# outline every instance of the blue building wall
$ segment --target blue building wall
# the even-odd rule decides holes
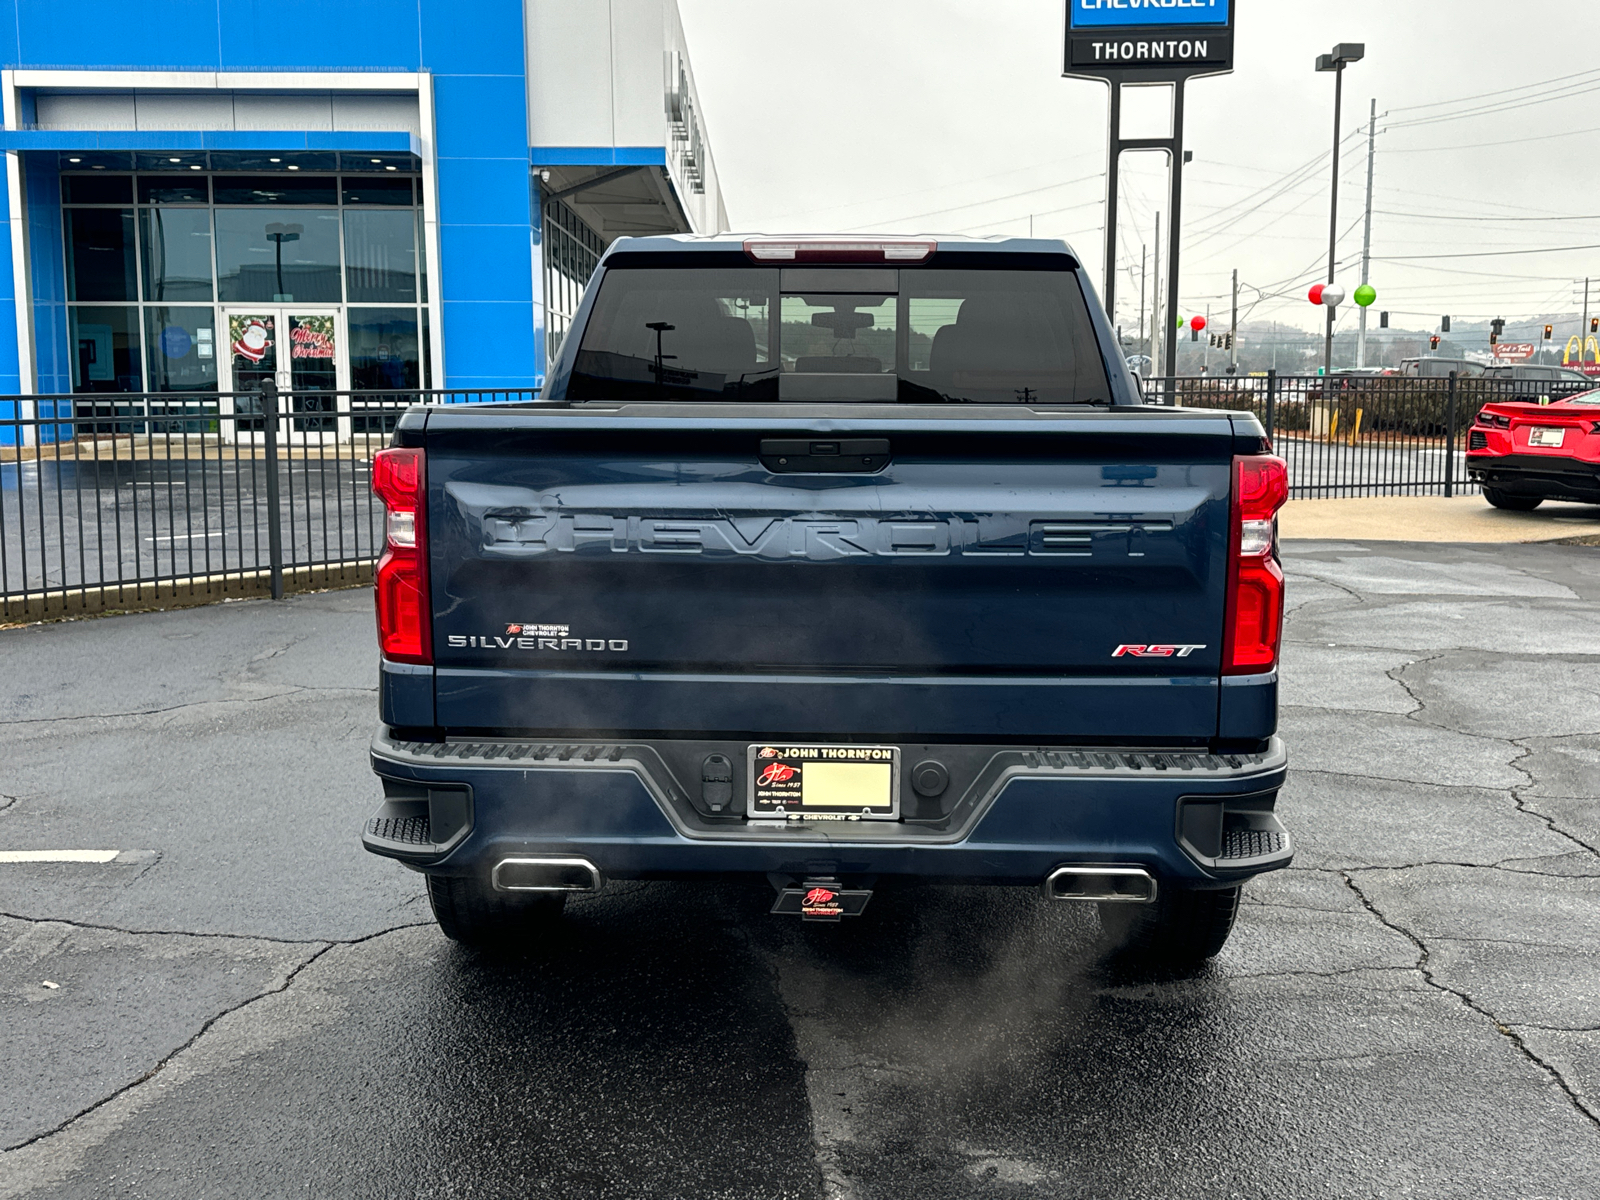
[[[14,319],[15,295],[13,280],[9,190],[9,159],[0,154],[0,330],[9,327]],[[22,391],[16,339],[0,336],[0,395],[13,395]],[[4,401],[0,401],[0,420],[19,415]],[[0,430],[0,445],[9,444],[8,434],[14,442],[14,432]]]
[[[40,69],[291,71],[428,71],[433,77],[442,279],[428,281],[436,315],[443,325],[445,377],[434,384],[457,388],[528,387],[543,373],[535,319],[523,16],[519,0],[186,0],[0,0],[0,59],[6,67]],[[39,211],[58,190],[53,171],[36,185],[29,165],[30,240],[50,233],[34,220],[56,222],[52,252],[33,256],[39,388],[67,390],[65,323],[46,259],[60,271],[58,200],[52,216]],[[5,359],[0,357],[0,389],[5,386]]]
[[[520,0],[421,0],[418,10],[423,69],[432,72],[438,145],[440,253],[444,282],[438,308],[444,327],[446,365],[451,387],[478,388],[530,386],[543,370],[535,339],[530,189],[523,17]],[[476,282],[471,290],[457,286],[468,272]]]

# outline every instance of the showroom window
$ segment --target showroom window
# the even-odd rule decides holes
[[[429,386],[427,291],[422,236],[420,180],[410,162],[350,155],[256,155],[239,170],[221,170],[203,155],[175,161],[141,153],[135,172],[90,171],[62,155],[63,245],[73,392],[225,392],[259,385],[252,341],[241,350],[232,343],[268,331],[321,330],[314,343],[298,337],[281,352],[285,372],[304,341],[320,360],[313,365],[294,360],[289,386],[327,388],[336,379],[356,392]]]

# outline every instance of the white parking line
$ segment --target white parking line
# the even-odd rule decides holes
[[[105,850],[0,850],[0,864],[13,863],[110,863],[120,854],[119,849]]]

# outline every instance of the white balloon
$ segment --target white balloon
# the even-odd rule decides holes
[[[1322,296],[1322,304],[1329,307],[1335,307],[1344,301],[1346,293],[1344,289],[1336,285],[1329,285],[1324,288]]]

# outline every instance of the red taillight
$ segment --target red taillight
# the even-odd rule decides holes
[[[937,250],[937,241],[907,238],[767,237],[745,239],[744,250],[751,258],[761,262],[798,263],[848,263],[923,262]]]
[[[1230,537],[1228,587],[1224,639],[1223,673],[1232,675],[1270,672],[1276,667],[1281,643],[1284,577],[1276,559],[1276,514],[1288,498],[1287,466],[1282,459],[1272,456],[1235,456]]]
[[[377,565],[375,588],[380,651],[387,660],[431,664],[431,620],[427,577],[425,457],[421,449],[397,447],[380,450],[373,459],[372,488],[385,504],[385,547]]]

